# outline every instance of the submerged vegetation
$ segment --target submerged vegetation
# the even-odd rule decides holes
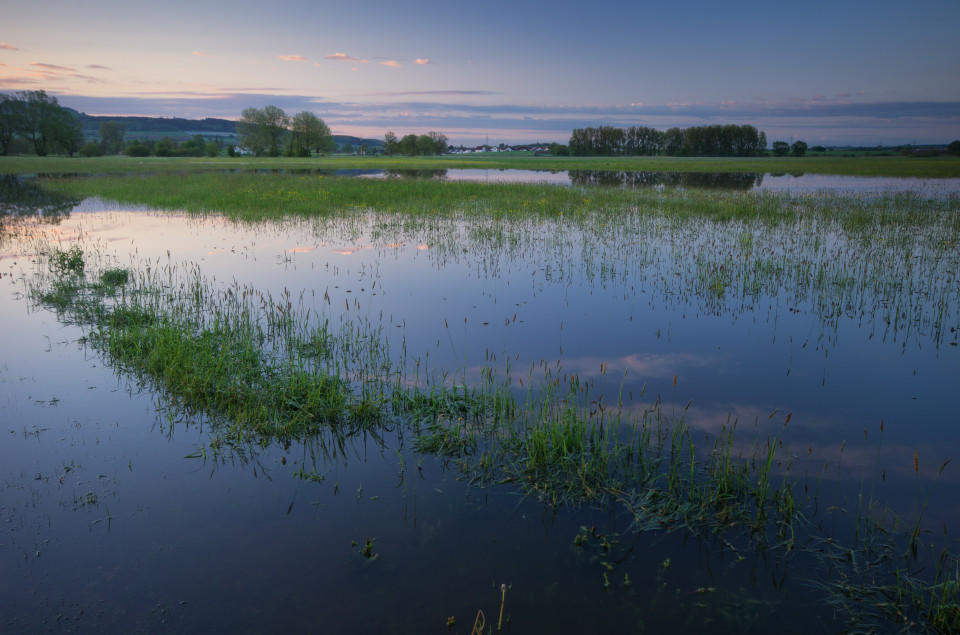
[[[181,409],[207,416],[216,424],[202,453],[217,455],[328,434],[340,437],[397,427],[412,436],[415,449],[453,463],[474,484],[511,486],[552,506],[605,505],[628,512],[634,531],[687,532],[723,544],[736,555],[755,548],[778,558],[818,558],[833,577],[821,587],[854,628],[870,630],[890,619],[901,627],[954,633],[960,620],[958,559],[947,543],[939,554],[918,548],[920,517],[912,524],[873,500],[857,510],[855,539],[827,530],[818,507],[822,468],[814,479],[797,476],[800,462],[780,436],[751,429],[734,418],[711,435],[690,428],[685,408],[656,396],[614,394],[616,381],[603,363],[599,377],[608,387],[544,361],[523,373],[493,359],[480,369],[421,371],[421,359],[391,342],[377,321],[351,317],[337,324],[328,298],[324,309],[287,290],[280,298],[244,285],[211,282],[196,266],[145,262],[122,268],[95,250],[40,244],[50,266],[35,282],[34,297],[87,330],[87,341],[111,364],[166,391]],[[300,218],[323,230],[388,237],[392,241],[429,240],[437,261],[465,257],[464,242],[485,247],[483,266],[495,268],[502,253],[529,251],[535,242],[551,244],[552,277],[572,276],[580,262],[590,276],[640,286],[667,303],[690,297],[706,314],[727,315],[783,307],[816,315],[827,332],[852,317],[883,338],[956,347],[960,330],[959,252],[960,200],[899,196],[855,197],[765,195],[675,190],[638,191],[498,184],[355,180],[286,174],[162,175],[53,180],[50,187],[69,196],[96,196],[129,204],[225,216],[246,224]],[[792,417],[781,415],[784,430]]]

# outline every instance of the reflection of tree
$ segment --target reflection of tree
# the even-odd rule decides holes
[[[0,176],[0,224],[5,225],[12,219],[39,218],[47,222],[57,223],[69,215],[70,211],[79,203],[79,199],[45,189],[39,183],[32,179],[25,179],[12,175]]]
[[[410,179],[432,180],[438,180],[446,178],[448,173],[446,169],[429,170],[425,169],[386,169],[385,173],[387,177]]]
[[[572,184],[578,186],[598,186],[636,188],[659,186],[733,190],[749,190],[762,183],[762,174],[749,172],[719,173],[691,173],[644,171],[589,170],[571,170],[569,174]]]

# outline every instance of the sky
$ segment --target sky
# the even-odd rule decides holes
[[[600,125],[666,128],[719,124],[751,124],[766,132],[768,140],[803,140],[812,145],[884,145],[946,143],[960,137],[960,48],[956,37],[960,0],[757,2],[595,0],[591,2],[498,0],[480,2],[367,0],[184,1],[4,0],[0,28],[0,92],[43,89],[67,106],[88,114],[236,119],[246,107],[278,106],[291,115],[307,109],[324,119],[334,133],[380,138],[385,134],[444,132],[453,144],[567,142],[573,129]]]

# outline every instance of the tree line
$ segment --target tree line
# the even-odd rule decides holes
[[[674,156],[756,156],[764,153],[767,145],[766,134],[751,125],[712,125],[684,128],[674,127],[664,131],[649,127],[637,126],[622,128],[607,126],[580,128],[573,131],[569,142],[568,153],[577,156],[655,156],[659,155]]]
[[[384,152],[388,155],[424,156],[447,153],[448,147],[448,139],[444,134],[432,131],[423,135],[408,134],[399,139],[390,131],[384,135]]]
[[[157,117],[123,115],[117,116],[90,115],[85,113],[79,115],[85,134],[88,138],[97,131],[99,125],[105,122],[114,121],[123,126],[128,133],[138,133],[151,135],[156,138],[166,135],[172,137],[183,136],[188,133],[200,133],[207,137],[214,136],[230,135],[236,133],[236,120],[214,118],[192,119],[176,117],[157,116]]]
[[[11,94],[0,94],[0,155],[7,155],[12,147],[19,142],[30,148],[39,156],[44,156],[52,152],[64,152],[71,156],[80,150],[84,140],[79,119],[73,111],[61,107],[56,97],[49,95],[43,90],[21,91]]]
[[[108,120],[100,123],[98,131],[100,141],[91,140],[86,142],[79,152],[84,157],[123,154],[134,157],[145,157],[153,155],[159,157],[194,157],[205,156],[214,157],[219,155],[221,150],[220,140],[208,141],[202,134],[196,134],[190,139],[180,142],[165,136],[159,140],[150,139],[125,141],[126,125],[115,120]]]
[[[304,111],[289,117],[280,107],[270,105],[263,108],[245,108],[237,122],[237,130],[240,136],[242,145],[257,156],[279,156],[283,155],[304,157],[309,156],[312,151],[318,154],[335,149],[335,144],[328,126],[312,112]]]
[[[308,157],[312,152],[318,155],[326,151],[334,151],[336,144],[330,130],[323,120],[312,112],[304,111],[289,117],[280,107],[270,105],[263,108],[245,108],[236,123],[241,152],[248,152],[258,156],[272,156]],[[205,141],[203,135],[197,134],[192,139],[179,143],[166,137],[157,142],[150,140],[141,142],[135,140],[125,147],[124,152],[132,156],[144,156],[155,155],[159,157],[190,156],[219,156],[221,146],[215,141]],[[116,122],[105,122],[100,125],[101,146],[122,147],[123,124],[119,124],[119,140]],[[238,150],[232,144],[227,147],[227,155],[235,156]]]

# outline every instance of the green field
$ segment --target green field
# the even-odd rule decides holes
[[[510,153],[502,156],[498,154],[425,157],[374,157],[333,155],[316,158],[156,158],[106,157],[84,158],[18,156],[0,157],[0,174],[87,174],[222,170],[227,169],[422,169],[426,170],[451,169],[597,170],[685,172],[743,172],[937,178],[960,178],[960,157],[834,157],[694,158],[672,157],[559,157],[537,156]]]

